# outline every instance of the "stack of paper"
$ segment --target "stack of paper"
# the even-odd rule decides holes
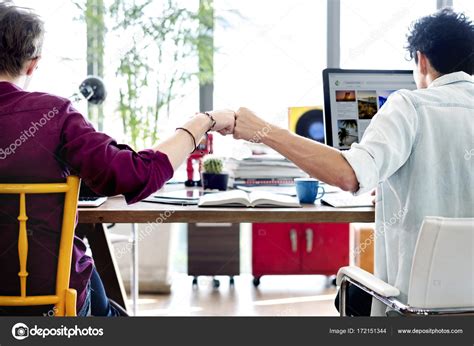
[[[300,169],[293,163],[282,156],[270,155],[257,155],[241,160],[237,160],[231,159],[227,165],[234,178],[234,186],[245,185],[290,185],[294,183],[294,178],[303,177],[307,177],[307,174]]]

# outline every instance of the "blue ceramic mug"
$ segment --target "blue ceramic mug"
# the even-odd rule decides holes
[[[319,186],[319,181],[313,178],[299,178],[295,179],[297,195],[300,203],[307,204],[313,204],[316,200],[322,198],[326,192],[322,186]],[[320,188],[322,190],[319,196],[318,195]]]

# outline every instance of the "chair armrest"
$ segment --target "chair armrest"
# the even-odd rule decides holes
[[[342,280],[345,275],[354,281],[359,283],[383,297],[397,297],[401,292],[395,287],[387,283],[376,277],[370,273],[358,267],[354,266],[347,266],[339,269],[336,281],[339,286]]]

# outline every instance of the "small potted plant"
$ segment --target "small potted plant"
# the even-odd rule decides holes
[[[229,175],[226,173],[222,173],[223,167],[223,160],[212,155],[208,155],[204,157],[202,165],[203,170],[202,175],[202,183],[204,189],[215,189],[223,191],[227,190],[228,181]]]

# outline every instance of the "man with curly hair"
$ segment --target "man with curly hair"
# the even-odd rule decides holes
[[[272,125],[272,130],[261,141],[281,153],[317,179],[355,193],[362,193],[377,188],[375,254],[375,275],[401,290],[400,300],[406,302],[413,255],[420,227],[425,216],[464,217],[474,217],[474,191],[473,158],[470,157],[474,147],[474,88],[472,76],[474,65],[474,26],[470,19],[449,9],[444,9],[432,15],[424,17],[415,22],[409,31],[407,51],[415,61],[414,76],[418,89],[414,91],[403,90],[393,93],[372,120],[360,143],[352,145],[351,149],[343,152],[301,137]],[[269,125],[247,108],[238,110],[234,138],[251,140],[260,129]],[[349,287],[348,315],[379,315],[385,312],[379,303],[371,304],[370,296],[354,287]]]

